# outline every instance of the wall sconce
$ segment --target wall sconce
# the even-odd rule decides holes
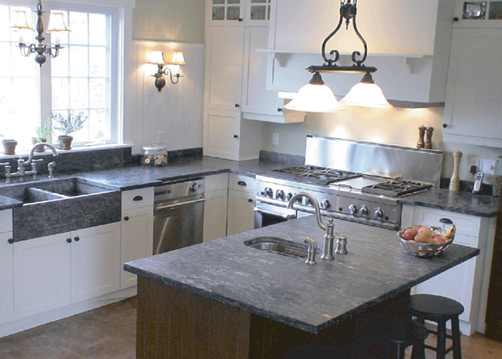
[[[309,84],[301,88],[297,95],[291,102],[284,106],[286,109],[309,112],[330,112],[344,109],[341,105],[386,108],[392,107],[385,98],[381,89],[374,82],[371,74],[377,71],[377,67],[369,67],[364,65],[368,52],[367,47],[367,43],[358,30],[356,21],[357,9],[357,0],[341,0],[340,13],[339,21],[336,27],[325,39],[322,44],[322,50],[321,54],[324,61],[322,65],[313,65],[307,68],[309,72],[313,73],[313,77]],[[340,66],[335,63],[339,60],[340,54],[338,50],[331,50],[328,55],[334,57],[329,59],[326,51],[326,47],[328,42],[338,31],[341,27],[344,19],[347,30],[352,19],[352,22],[354,31],[362,43],[364,48],[364,53],[362,54],[358,51],[353,51],[351,58],[354,65],[348,66]],[[351,89],[347,95],[338,103],[331,90],[325,85],[320,73],[364,73],[363,79]],[[322,102],[320,95],[322,94]]]
[[[55,45],[51,46],[43,43],[45,39],[44,34],[43,15],[44,11],[42,9],[41,0],[39,0],[37,7],[37,22],[36,29],[37,35],[35,38],[38,42],[37,44],[33,43],[27,45],[24,33],[26,30],[35,31],[29,24],[26,11],[19,10],[15,11],[15,21],[11,28],[19,30],[19,47],[22,55],[26,57],[33,53],[36,53],[35,60],[40,66],[47,61],[45,54],[47,54],[52,58],[57,57],[61,48],[59,36],[57,34],[61,32],[69,32],[70,30],[66,25],[64,19],[64,13],[60,12],[51,12],[47,32],[55,33]]]
[[[154,64],[158,66],[157,72],[152,75],[155,79],[155,86],[158,90],[160,92],[162,88],[166,85],[166,81],[163,75],[169,75],[169,78],[172,84],[178,84],[179,80],[181,76],[180,71],[180,65],[186,65],[184,58],[183,52],[179,51],[174,51],[170,61],[166,64],[162,51],[152,51],[147,57],[147,63]]]

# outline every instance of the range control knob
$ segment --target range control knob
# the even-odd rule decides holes
[[[348,206],[348,210],[351,215],[355,215],[356,214],[358,210],[356,206],[357,205],[351,204]]]
[[[286,197],[286,200],[289,201],[290,201],[293,196],[293,194],[292,193],[288,193]]]
[[[276,193],[275,198],[276,196],[276,199],[284,200],[284,195],[285,195],[283,190],[277,190]]]
[[[199,184],[195,182],[196,183],[194,183],[190,186],[189,191],[194,192],[198,191],[197,190],[197,188],[201,187],[200,186]]]
[[[365,216],[368,215],[369,211],[368,207],[366,205],[362,205],[361,207],[360,205],[359,212],[360,214]]]
[[[271,197],[273,197],[273,192],[272,188],[267,187],[261,192],[262,196],[273,198]]]
[[[321,208],[324,209],[328,209],[330,207],[330,203],[327,199],[323,199],[325,200],[322,200],[321,204]]]
[[[376,218],[382,218],[384,214],[383,210],[379,207],[378,207],[374,209],[373,213],[373,217]]]

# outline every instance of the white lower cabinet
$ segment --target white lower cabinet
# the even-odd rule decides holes
[[[418,206],[403,206],[402,228],[419,224],[428,225],[440,225],[439,218],[450,218],[456,226],[456,231],[454,243],[480,249],[480,254],[476,257],[469,260],[418,285],[412,289],[412,294],[434,294],[451,298],[461,303],[465,309],[459,318],[462,333],[469,335],[477,331],[484,332],[484,325],[490,266],[493,249],[493,243],[495,224],[494,219],[473,216]]]
[[[122,192],[122,219],[120,225],[121,238],[120,259],[120,281],[121,289],[132,287],[137,284],[137,275],[123,270],[123,264],[130,261],[146,257],[151,256],[153,252],[153,199],[154,195],[153,187],[127,191]]]
[[[223,190],[221,190],[210,192],[206,192],[205,197],[206,197],[206,201],[204,205],[204,222],[203,241],[206,242],[218,238],[226,237],[227,213],[227,209],[228,189]]]
[[[8,242],[12,238],[11,225],[6,232],[0,233],[0,324],[6,323],[14,320],[14,308],[13,263],[13,245]]]
[[[254,229],[255,225],[254,215],[255,197],[255,179],[251,177],[235,174],[230,174],[229,177],[228,213],[227,222],[227,235],[232,235],[249,230]]]
[[[120,235],[118,222],[106,225],[95,227],[18,242],[13,244],[15,316],[16,320],[24,318],[109,293],[119,290],[120,282],[119,264],[120,258]]]

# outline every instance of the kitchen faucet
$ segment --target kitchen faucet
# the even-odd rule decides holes
[[[297,200],[303,197],[308,198],[313,205],[315,209],[315,213],[319,227],[325,231],[324,240],[324,249],[321,258],[327,260],[333,260],[334,258],[333,252],[334,242],[334,225],[332,217],[329,219],[327,225],[322,222],[320,210],[320,206],[316,198],[310,194],[305,192],[301,192],[296,194],[290,199],[288,204],[288,208],[291,209]]]
[[[35,180],[37,175],[37,168],[38,162],[44,161],[41,159],[33,159],[34,152],[37,148],[46,146],[52,150],[54,156],[58,155],[56,148],[52,144],[41,142],[34,145],[31,149],[27,161],[20,157],[17,161],[18,163],[18,171],[14,173],[11,173],[11,166],[8,162],[6,163],[1,163],[5,168],[6,183],[11,183],[13,177],[19,177],[20,182],[24,181],[24,177],[27,175],[32,175],[32,179]],[[53,177],[53,169],[55,165],[55,162],[51,162],[49,165],[49,177]],[[31,170],[26,171],[24,167],[31,164]]]

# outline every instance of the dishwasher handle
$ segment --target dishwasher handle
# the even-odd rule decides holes
[[[205,198],[202,198],[198,199],[171,204],[155,206],[155,210],[161,210],[165,209],[174,208],[182,206],[204,202],[208,199]]]

